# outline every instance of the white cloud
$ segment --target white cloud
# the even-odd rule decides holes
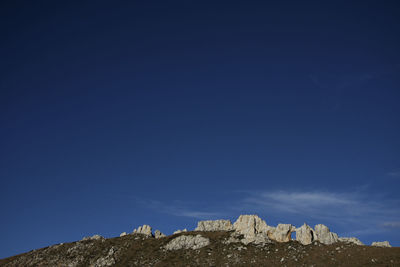
[[[221,203],[208,203],[207,206],[199,202],[186,202],[174,201],[171,203],[165,203],[157,201],[141,201],[141,205],[151,209],[157,212],[182,217],[192,218],[201,220],[209,219],[234,218],[240,214],[256,213],[268,221],[270,217],[279,218],[288,222],[297,223],[288,220],[294,219],[309,222],[323,223],[329,226],[339,226],[348,233],[339,233],[345,235],[370,234],[389,230],[400,226],[399,200],[386,199],[382,196],[370,194],[364,190],[349,192],[315,191],[251,191],[239,192],[242,194],[232,193],[229,202]]]
[[[398,216],[398,210],[394,204],[379,198],[363,193],[358,192],[346,193],[341,193],[318,191],[300,191],[296,192],[286,191],[268,191],[264,192],[251,193],[241,201],[241,208],[245,209],[250,207],[254,210],[266,213],[300,215],[311,218],[322,219],[329,221],[354,222],[362,223],[367,221],[371,222],[384,220]]]

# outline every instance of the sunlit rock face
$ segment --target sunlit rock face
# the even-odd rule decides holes
[[[146,236],[151,237],[152,235],[152,228],[148,225],[142,225],[144,226],[140,226],[136,229],[134,229],[133,233],[136,234],[142,234]]]
[[[193,236],[191,235],[182,235],[175,238],[168,243],[165,247],[166,250],[172,250],[189,249],[193,249],[193,250],[202,248],[210,244],[210,240],[200,235]]]
[[[179,229],[173,232],[173,234],[177,234],[185,232],[187,232],[187,229],[186,228],[182,230]]]
[[[266,222],[256,215],[240,215],[239,217],[233,225],[233,229],[239,234],[244,235],[244,240],[241,241],[245,243],[258,242],[265,239],[265,242],[269,242],[270,238],[268,234],[276,229],[267,225]]]
[[[207,220],[205,221],[199,221],[197,226],[195,229],[195,231],[228,231],[233,230],[233,226],[229,220]]]
[[[350,243],[362,246],[363,245],[365,244],[361,242],[358,238],[352,237],[339,237],[339,241],[341,242]]]
[[[233,225],[234,230],[239,233],[242,234],[246,237],[254,237],[259,234],[261,233],[265,233],[266,234],[270,228],[266,223],[266,222],[256,215],[240,215],[239,217]]]
[[[269,238],[278,242],[289,242],[291,239],[291,233],[295,231],[296,229],[293,225],[289,224],[277,224],[279,225],[275,228],[270,227],[270,229],[268,232],[268,234]]]
[[[160,238],[165,237],[167,236],[161,232],[162,231],[156,230],[154,233],[154,237],[156,238]]]
[[[315,239],[316,237],[316,235],[313,229],[308,225],[304,223],[302,226],[296,229],[296,240],[302,244],[305,245],[311,244]]]
[[[327,245],[332,244],[338,242],[338,236],[336,233],[330,232],[330,231],[328,227],[322,224],[317,224],[314,229],[316,236],[316,240],[317,240],[322,243]]]
[[[372,242],[371,246],[382,247],[392,247],[388,241],[385,241],[381,242]]]

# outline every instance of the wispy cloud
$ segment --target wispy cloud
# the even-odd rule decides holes
[[[193,218],[198,219],[202,219],[219,218],[224,216],[223,212],[204,211],[192,208],[187,204],[182,203],[178,201],[173,201],[175,202],[167,204],[156,200],[146,200],[142,199],[137,201],[143,206],[153,210],[157,212],[163,213],[175,216]]]
[[[382,225],[382,227],[387,228],[394,228],[399,229],[400,227],[400,221],[393,221],[391,222],[384,222]]]
[[[356,192],[346,193],[340,193],[319,191],[301,192],[277,191],[268,191],[266,192],[250,193],[250,195],[244,198],[241,202],[242,208],[250,207],[254,210],[258,210],[262,212],[268,212],[278,214],[289,214],[307,216],[310,218],[321,219],[334,222],[338,221],[347,223],[352,222],[360,223],[367,221],[370,223],[374,221],[377,222],[385,220],[389,218],[397,218],[399,215],[397,205],[388,200],[384,200],[377,196],[373,197],[365,193]]]
[[[318,191],[286,191],[282,190],[260,191],[256,192],[252,191],[244,191],[232,193],[230,200],[222,205],[211,205],[209,202],[206,208],[203,203],[193,203],[175,201],[168,203],[151,200],[141,200],[141,205],[154,211],[175,216],[199,219],[201,220],[208,219],[233,218],[241,214],[257,213],[268,221],[269,217],[281,218],[287,220],[297,219],[308,222],[311,221],[339,226],[347,232],[340,234],[347,235],[357,235],[372,234],[396,228],[400,228],[400,216],[399,209],[400,203],[398,199],[386,199],[382,196],[369,194],[365,189],[348,192]]]
[[[390,176],[395,177],[400,177],[400,171],[392,171],[394,172],[390,172],[386,175]]]

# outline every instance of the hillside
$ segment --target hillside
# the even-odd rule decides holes
[[[131,234],[123,234],[119,237],[107,239],[100,236],[94,236],[75,242],[55,245],[0,260],[0,266],[400,266],[400,248],[369,246],[357,244],[346,239],[338,240],[330,244],[325,244],[315,239],[309,244],[305,245],[296,240],[291,240],[280,242],[267,237],[267,235],[258,228],[263,221],[255,216],[246,215],[241,222],[245,224],[247,228],[241,228],[237,222],[232,226],[226,220],[200,222],[195,231],[177,233],[167,237],[156,231],[157,235],[152,234],[150,227],[146,226],[140,227]],[[231,230],[221,230],[212,228],[222,228],[235,228]],[[198,228],[205,228],[202,232]]]

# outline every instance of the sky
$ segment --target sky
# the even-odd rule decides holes
[[[0,258],[63,242],[72,242],[95,233],[112,238],[146,223],[167,234],[182,228],[194,229],[200,219],[235,219],[241,214],[257,214],[269,224],[290,223],[297,226],[323,223],[340,236],[355,236],[365,243],[387,240],[393,245],[400,246],[400,7],[399,1],[15,1],[7,0],[0,3]]]

